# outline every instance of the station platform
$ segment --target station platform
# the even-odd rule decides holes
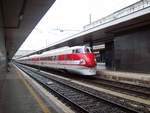
[[[122,82],[130,84],[138,85],[146,87],[150,87],[150,74],[138,73],[127,72],[115,71],[110,70],[102,68],[101,70],[99,66],[97,69],[97,75],[101,78],[110,80]]]
[[[40,89],[32,86],[33,83],[29,83],[29,82],[15,66],[11,66],[11,68],[9,72],[8,73],[4,73],[0,75],[1,76],[0,83],[0,113],[65,113],[65,110],[63,111],[60,106],[62,105],[60,104],[59,103],[59,107],[51,101],[55,98],[52,97],[43,95],[45,94],[39,93]],[[57,102],[56,99],[55,102]],[[50,99],[51,97],[52,99]]]

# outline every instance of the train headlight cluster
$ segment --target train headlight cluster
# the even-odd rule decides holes
[[[86,61],[83,59],[81,59],[80,62],[80,64],[86,64]]]

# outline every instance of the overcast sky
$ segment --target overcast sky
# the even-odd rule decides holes
[[[140,0],[56,0],[56,1],[39,23],[26,40],[21,47],[20,50],[38,50],[47,47],[47,46],[65,38],[66,38],[71,35],[76,33],[83,29],[83,26],[89,24],[89,14],[91,14],[92,20],[93,21],[97,20],[110,14],[118,10],[136,2]],[[64,29],[63,33],[56,29]]]

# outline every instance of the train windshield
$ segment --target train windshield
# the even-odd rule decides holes
[[[85,53],[91,53],[91,49],[89,47],[85,47],[84,50]]]
[[[90,47],[83,47],[85,48],[81,48],[74,50],[73,49],[73,53],[91,53],[91,51]]]

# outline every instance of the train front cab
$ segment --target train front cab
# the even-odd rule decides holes
[[[83,46],[82,47],[73,49],[72,52],[73,55],[72,56],[73,62],[74,60],[74,65],[72,69],[71,67],[68,69],[79,74],[86,75],[95,75],[96,73],[96,60],[95,56],[92,52],[90,48],[91,47],[87,47]]]

